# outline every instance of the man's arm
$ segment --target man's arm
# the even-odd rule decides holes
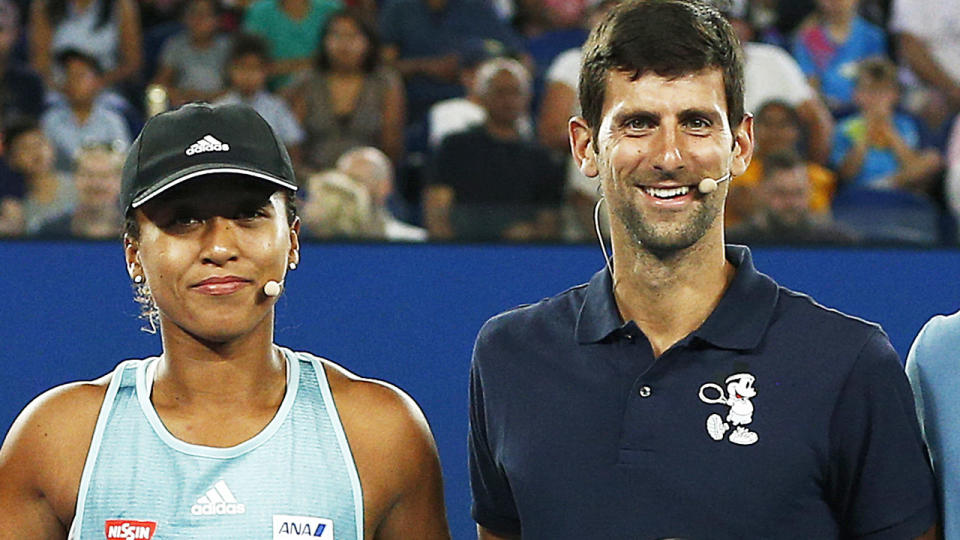
[[[827,165],[830,157],[831,146],[835,124],[832,116],[828,109],[817,94],[812,97],[798,104],[795,110],[801,122],[805,127],[808,134],[808,158],[822,165]]]
[[[953,80],[933,57],[925,43],[917,37],[909,33],[902,33],[897,36],[898,50],[901,60],[924,82],[937,88],[945,94],[955,103],[960,103],[960,83]]]

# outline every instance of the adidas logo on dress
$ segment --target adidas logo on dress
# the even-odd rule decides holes
[[[226,515],[241,514],[245,513],[245,505],[238,502],[224,481],[220,480],[202,496],[198,498],[196,503],[191,508],[191,514],[196,515]]]
[[[215,151],[230,151],[230,145],[226,143],[223,143],[211,135],[208,134],[191,145],[185,152],[186,156],[190,156],[201,153]]]

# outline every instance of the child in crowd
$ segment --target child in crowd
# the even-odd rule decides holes
[[[66,81],[62,100],[53,105],[42,117],[41,122],[45,134],[53,144],[56,158],[55,163],[57,170],[65,172],[72,171],[74,161],[80,148],[89,144],[129,145],[131,138],[125,119],[99,99],[103,86],[103,72],[99,63],[96,59],[78,50],[67,50],[58,57],[58,62],[64,69]]]
[[[171,105],[175,107],[190,101],[210,101],[224,91],[224,68],[230,53],[230,39],[219,33],[217,2],[213,0],[196,0],[188,4],[183,19],[185,31],[173,36],[164,44],[160,57],[160,65],[154,83],[165,86]]]
[[[264,118],[284,143],[295,164],[300,162],[300,145],[304,138],[304,133],[297,119],[292,113],[285,101],[269,92],[267,85],[270,62],[267,43],[258,36],[250,34],[240,34],[235,38],[228,62],[228,73],[229,85],[228,92],[216,101],[215,104],[243,103],[252,107]]]
[[[843,182],[861,187],[899,189],[919,193],[927,192],[935,174],[942,167],[942,160],[936,150],[919,150],[919,132],[916,122],[908,115],[897,111],[900,96],[895,65],[887,59],[865,60],[859,67],[854,99],[858,109],[854,115],[839,124],[836,134],[832,161]]]

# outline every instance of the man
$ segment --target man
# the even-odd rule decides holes
[[[483,125],[468,131],[448,136],[437,151],[431,164],[424,199],[425,222],[431,238],[439,239],[528,241],[552,239],[557,235],[558,212],[563,180],[560,165],[553,163],[547,149],[534,142],[523,140],[516,121],[525,113],[530,97],[531,82],[528,72],[517,60],[496,57],[479,67],[476,77],[477,92],[487,117]]]
[[[337,161],[336,168],[349,176],[362,185],[369,195],[371,203],[371,210],[377,221],[383,225],[381,232],[383,239],[394,241],[421,242],[427,240],[427,230],[414,226],[397,219],[387,206],[394,192],[394,172],[392,163],[385,153],[374,147],[358,147],[344,153]]]
[[[810,208],[812,185],[807,163],[794,151],[781,151],[766,155],[763,179],[757,187],[757,207],[749,220],[727,230],[727,236],[732,242],[750,244],[755,243],[778,244],[847,244],[855,242],[855,234],[832,222],[829,215],[815,215]]]
[[[76,194],[76,203],[72,210],[42,224],[36,234],[38,236],[71,237],[91,239],[114,240],[122,235],[124,219],[119,207],[119,198],[121,183],[121,174],[124,156],[119,151],[107,146],[95,145],[82,148],[77,157],[73,177]]]
[[[934,134],[941,137],[946,135],[950,121],[960,110],[960,38],[956,31],[956,22],[960,16],[960,4],[952,0],[893,0],[889,27],[896,40],[899,64],[910,70],[904,73],[907,84],[906,105],[909,110],[923,119]]]
[[[580,91],[583,116],[570,120],[573,156],[586,176],[599,178],[610,220],[614,262],[585,285],[491,319],[478,334],[471,371],[470,462],[474,513],[481,539],[524,538],[899,538],[934,538],[937,509],[930,472],[912,408],[912,395],[895,352],[880,327],[821,307],[805,296],[788,291],[755,270],[748,249],[724,245],[723,204],[728,182],[715,182],[744,172],[753,151],[752,119],[743,112],[742,53],[730,26],[714,8],[692,0],[644,0],[617,6],[592,33],[585,49]]]
[[[488,3],[469,0],[386,0],[381,6],[379,16],[383,60],[399,72],[406,83],[407,113],[412,125],[423,122],[430,106],[438,101],[463,95],[463,90],[458,83],[461,58],[466,50],[474,48],[478,42],[497,41],[499,46],[511,51],[523,50],[523,42],[508,25],[498,18],[494,10]]]

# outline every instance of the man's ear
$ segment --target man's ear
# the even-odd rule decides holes
[[[572,154],[578,168],[586,177],[593,178],[598,177],[599,171],[596,161],[595,145],[593,141],[593,132],[582,117],[578,116],[574,116],[569,121],[568,126],[568,130]]]
[[[754,150],[753,115],[747,112],[739,125],[733,129],[733,153],[731,167],[731,172],[734,177],[738,176],[744,173],[750,164]]]

